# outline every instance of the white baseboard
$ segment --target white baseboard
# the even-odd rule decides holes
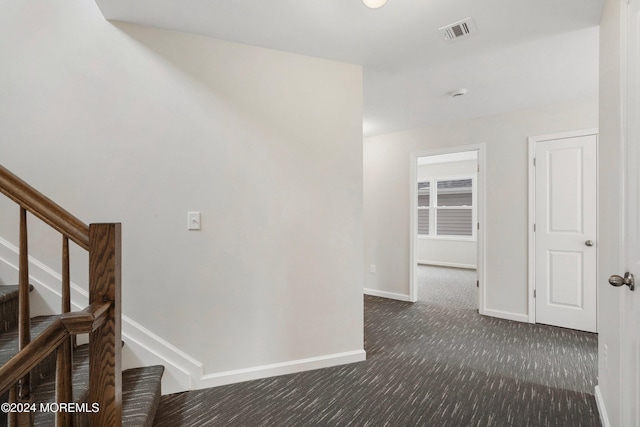
[[[408,295],[401,294],[384,291],[377,290],[365,288],[364,290],[364,294],[367,295],[385,298],[391,299],[408,302],[411,302],[410,296]]]
[[[520,322],[529,323],[529,319],[528,315],[498,310],[494,310],[485,308],[483,314],[487,316],[493,317]]]
[[[162,394],[170,394],[193,389],[195,380],[203,375],[204,367],[202,363],[187,354],[123,314],[122,319],[122,336],[125,343],[123,350],[123,369],[160,364],[165,366],[162,382]]]
[[[604,402],[599,385],[595,385],[595,397],[600,417],[603,427],[611,427],[611,426]]]
[[[211,387],[272,376],[281,375],[351,363],[366,360],[365,350],[358,350],[267,365],[219,373],[205,374],[205,368],[203,364],[124,314],[122,318],[122,336],[125,343],[123,350],[123,369],[160,364],[166,366],[162,381],[162,394],[169,394],[184,391]],[[29,262],[29,279],[36,289],[30,298],[32,316],[59,313],[61,278],[59,274],[31,256]],[[7,283],[17,282],[18,248],[0,237],[0,271]],[[78,285],[72,282],[71,289],[72,310],[82,310],[88,303],[88,292]]]
[[[260,366],[249,368],[204,375],[200,380],[196,387],[199,389],[213,387],[274,376],[290,374],[305,371],[347,364],[366,360],[366,353],[363,349],[354,351],[332,354],[324,356],[308,358]]]
[[[448,267],[467,269],[473,269],[473,270],[477,269],[477,266],[472,264],[468,264],[448,262],[438,261],[422,260],[418,260],[416,264],[425,265],[430,265]]]
[[[36,288],[46,291],[44,295],[36,294],[31,301],[31,315],[36,316],[59,312],[61,293],[60,289],[61,283],[61,275],[44,264],[32,257],[29,257],[29,275],[30,281]],[[17,284],[18,280],[18,248],[0,237],[0,262],[3,274],[10,277],[8,284]],[[70,288],[72,310],[83,310],[88,304],[88,292],[76,284],[72,282]]]
[[[125,315],[122,315],[122,335],[125,345],[122,352],[123,356],[123,369],[160,364],[165,365],[165,372],[162,383],[162,393],[167,394],[191,389],[193,382],[192,378],[200,378],[203,374],[203,368],[202,364],[134,321]],[[35,289],[30,298],[31,306],[31,316],[37,316],[60,312],[61,284],[61,278],[60,274],[33,257],[29,257],[29,280]],[[7,275],[9,279],[17,283],[18,263],[18,248],[0,237],[0,271]],[[76,283],[71,283],[71,300],[72,310],[80,310],[88,305],[88,292]],[[86,342],[85,337],[79,337],[79,342]]]

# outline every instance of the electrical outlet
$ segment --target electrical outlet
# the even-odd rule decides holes
[[[370,267],[370,273],[375,274],[376,272],[376,266],[375,264],[371,264]]]

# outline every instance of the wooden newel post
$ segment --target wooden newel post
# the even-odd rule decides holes
[[[120,427],[122,423],[122,377],[121,354],[121,224],[115,223],[91,224],[89,228],[89,303],[109,301],[113,303],[107,319],[100,327],[90,334],[89,351],[89,405],[95,403],[99,404],[99,411],[89,414],[89,425],[99,427],[107,426]]]

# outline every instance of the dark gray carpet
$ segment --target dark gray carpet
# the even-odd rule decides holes
[[[593,390],[596,383],[597,335],[541,325],[533,325],[479,316],[477,312],[477,297],[474,271],[420,266],[420,302],[413,304],[365,296],[365,346],[368,360],[360,363],[162,397],[154,426],[453,426],[600,426]]]
[[[164,369],[161,365],[125,370],[122,374],[122,390],[123,427],[148,427],[152,426],[156,408],[160,400],[161,380]],[[18,315],[18,286],[0,286],[0,365],[5,364],[18,350],[18,333],[16,324]],[[56,355],[54,351],[31,372],[31,383],[32,401],[37,405],[55,402],[55,361]],[[74,348],[72,366],[73,398],[76,403],[86,402],[89,384],[88,371],[89,354],[87,344]],[[41,316],[31,319],[31,338],[33,339],[45,330],[59,316]],[[34,415],[34,426],[55,426],[55,412],[36,411]],[[74,414],[74,425],[81,426],[88,425],[87,413],[78,412]],[[0,414],[0,427],[6,426],[8,422],[6,414]],[[0,397],[0,403],[8,401],[8,392]]]

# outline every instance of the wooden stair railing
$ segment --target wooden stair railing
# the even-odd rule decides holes
[[[31,403],[29,372],[50,354],[56,351],[56,403],[72,402],[72,355],[75,334],[89,333],[89,404],[98,403],[99,411],[89,413],[89,424],[93,426],[122,426],[121,313],[121,227],[119,223],[92,224],[88,226],[5,168],[0,164],[0,191],[20,206],[19,285],[19,311],[18,318],[19,352],[0,368],[0,393],[10,390],[10,402]],[[62,294],[61,317],[31,342],[30,332],[27,212],[35,216],[62,234]],[[78,312],[70,312],[69,239],[89,252],[89,306]],[[9,422],[12,426],[33,425],[32,413],[20,413],[10,413]],[[68,426],[72,424],[71,413],[62,411],[56,414],[56,426]]]

